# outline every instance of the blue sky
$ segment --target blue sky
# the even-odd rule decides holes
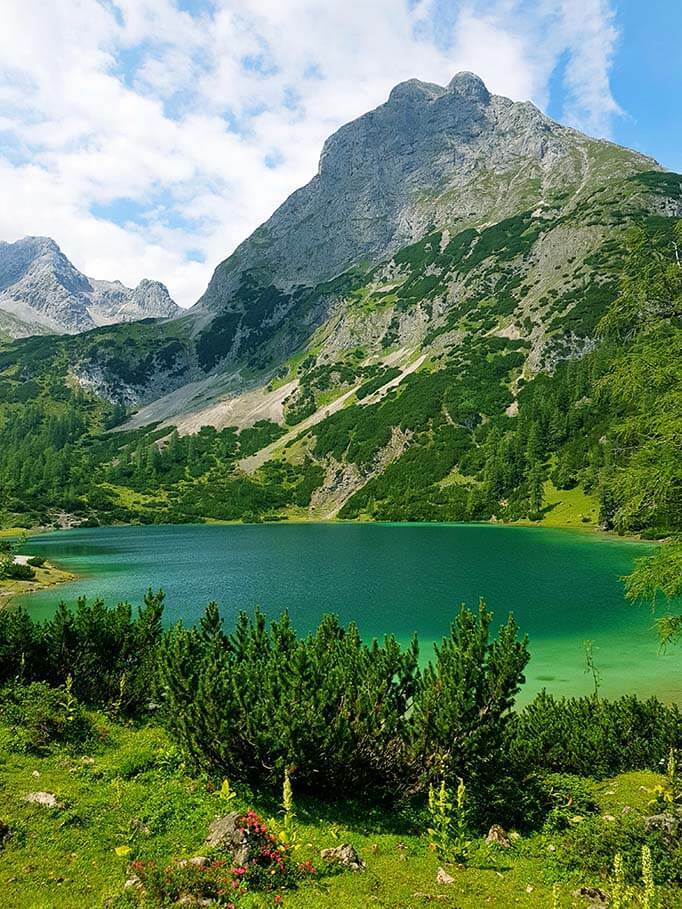
[[[635,148],[653,156],[669,169],[682,173],[682,3],[675,0],[625,0],[616,4],[616,21],[620,34],[611,75],[613,94],[623,109],[623,115],[614,120],[612,138],[621,144]]]
[[[518,100],[530,99],[556,119],[652,155],[669,168],[681,171],[682,73],[682,4],[674,0],[420,0],[163,0],[4,0],[0,47],[0,239],[11,240],[26,234],[50,234],[80,269],[93,276],[135,283],[145,276],[163,280],[182,306],[196,302],[216,265],[294,190],[313,176],[324,139],[340,125],[383,102],[394,84],[412,76],[444,84],[461,68],[481,74],[491,90]]]

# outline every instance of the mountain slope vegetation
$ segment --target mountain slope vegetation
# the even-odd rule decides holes
[[[104,327],[73,337],[38,337],[0,346],[0,506],[5,524],[99,523],[330,518],[385,520],[538,520],[552,517],[548,493],[579,491],[590,505],[582,519],[621,531],[665,535],[680,530],[680,230],[682,176],[663,172],[647,158],[558,126],[532,107],[491,96],[477,78],[464,73],[445,88],[413,82],[398,86],[384,106],[342,129],[326,143],[318,175],[219,267],[199,304],[179,319]],[[339,241],[336,251],[304,226],[319,218],[328,209],[327,231]],[[360,207],[376,226],[360,225]],[[351,212],[358,230],[346,231]]]

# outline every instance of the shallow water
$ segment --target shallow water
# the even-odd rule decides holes
[[[525,699],[543,687],[558,694],[589,693],[592,682],[585,672],[584,641],[593,641],[595,659],[602,676],[602,694],[610,696],[631,692],[682,702],[681,648],[659,655],[651,611],[627,604],[619,578],[630,570],[635,558],[652,550],[649,545],[578,532],[493,525],[304,524],[300,525],[189,525],[82,529],[41,535],[30,540],[24,551],[45,556],[81,576],[78,581],[22,598],[34,616],[48,616],[60,600],[100,596],[110,603],[126,599],[138,604],[148,586],[166,591],[166,619],[194,623],[210,600],[218,601],[229,629],[237,612],[258,606],[272,616],[287,607],[298,630],[312,629],[324,613],[335,612],[345,622],[356,621],[366,638],[392,633],[405,642],[416,631],[424,659],[430,655],[432,643],[444,635],[460,601],[474,606],[482,595],[500,622],[512,610],[523,632],[529,634],[532,658],[527,671]]]

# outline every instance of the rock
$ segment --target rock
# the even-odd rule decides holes
[[[202,868],[206,867],[209,863],[208,857],[203,856],[196,856],[189,859],[184,859],[177,862],[177,867],[183,868],[189,866],[194,866]]]
[[[506,849],[511,848],[512,844],[510,838],[502,826],[494,824],[496,825],[492,825],[486,837],[486,843],[489,845],[495,845],[501,848]]]
[[[644,818],[645,826],[647,830],[654,830],[662,832],[669,840],[677,840],[682,834],[682,819],[679,817],[670,813],[661,813],[661,814],[649,816]]]
[[[572,892],[575,898],[586,898],[592,901],[592,906],[601,907],[608,905],[610,901],[610,898],[609,894],[599,888],[586,886],[583,886]]]
[[[364,868],[365,864],[351,844],[346,843],[336,847],[321,850],[321,858],[330,863],[335,863],[353,870],[360,870]]]
[[[30,803],[39,805],[43,807],[54,809],[61,809],[63,806],[58,800],[55,794],[48,792],[30,792],[25,797],[25,801]]]
[[[610,822],[614,822],[616,817],[610,814],[604,814],[603,817],[604,820]]]
[[[5,328],[13,337],[50,333],[75,333],[91,329],[99,325],[134,321],[150,317],[175,317],[182,311],[171,299],[164,285],[154,281],[144,280],[133,290],[116,281],[101,281],[88,278],[75,268],[52,239],[41,237],[26,237],[13,243],[0,242],[0,314],[7,313],[13,321]]]
[[[9,838],[11,834],[11,830],[8,824],[0,819],[0,846],[2,846]]]
[[[241,826],[241,815],[237,812],[232,812],[227,815],[216,819],[210,824],[206,843],[209,847],[226,851],[231,853],[235,865],[244,865],[250,858],[250,848],[247,831]]]
[[[455,882],[455,878],[450,875],[440,866],[437,873],[437,883],[444,885],[450,885]]]
[[[534,891],[534,887],[532,885],[528,884],[526,888],[526,892],[529,894],[533,892]]]
[[[143,885],[140,879],[137,875],[131,875],[131,877],[126,880],[124,884],[124,889],[126,890],[141,889]]]

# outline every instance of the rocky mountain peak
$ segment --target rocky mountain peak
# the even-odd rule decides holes
[[[13,337],[45,333],[77,333],[100,325],[146,318],[169,318],[179,314],[180,310],[170,297],[164,285],[145,279],[133,290],[118,282],[100,281],[88,278],[73,265],[52,238],[29,236],[12,243],[0,242],[0,329]]]
[[[471,72],[459,72],[444,86],[412,79],[395,86],[385,103],[340,128],[324,143],[317,175],[291,197],[218,268],[198,308],[197,314],[231,308],[247,273],[286,292],[300,285],[309,286],[331,279],[358,263],[377,263],[407,244],[414,242],[435,226],[455,231],[498,221],[526,209],[532,211],[554,192],[583,192],[606,176],[604,144],[555,123],[529,102],[516,102],[490,93],[482,80]],[[630,166],[637,167],[642,157],[610,146],[624,162],[623,155],[630,154]]]
[[[450,92],[455,92],[473,101],[476,101],[482,104],[488,104],[492,98],[482,79],[473,73],[467,71],[463,71],[456,74],[451,80],[447,87]]]
[[[444,89],[437,84],[424,82],[418,79],[414,78],[398,84],[391,90],[387,103],[393,105],[407,103],[418,103],[432,101],[442,96]]]

